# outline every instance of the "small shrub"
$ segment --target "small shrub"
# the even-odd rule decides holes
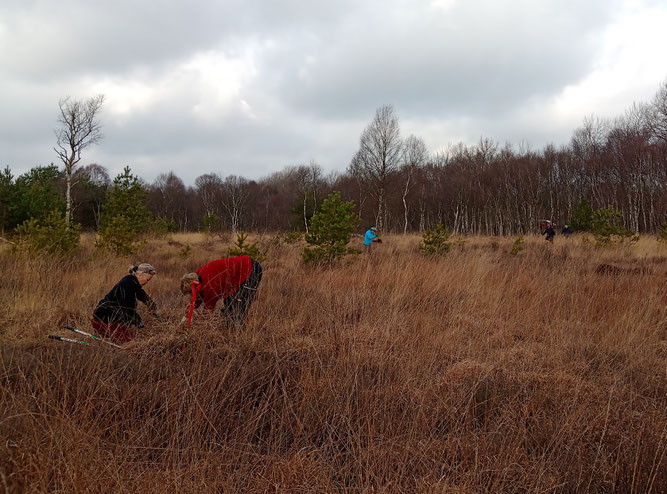
[[[627,229],[622,226],[622,213],[614,207],[611,206],[597,210],[593,212],[592,230],[597,247],[606,247],[610,246],[615,242],[622,242],[627,238],[632,236],[633,232]]]
[[[60,212],[54,210],[42,219],[31,218],[15,228],[16,236],[14,250],[28,252],[32,254],[43,252],[53,255],[65,254],[74,251],[79,244],[80,232],[80,225],[69,226]]]
[[[179,254],[179,256],[184,259],[188,259],[190,257],[191,253],[191,244],[187,243],[180,249]]]
[[[117,215],[110,220],[99,230],[99,237],[96,243],[98,250],[111,252],[122,256],[131,254],[137,251],[144,243],[137,241],[138,234],[131,227],[126,217],[121,215]]]
[[[456,238],[456,239],[454,242],[453,247],[457,248],[458,250],[463,251],[466,241],[463,237],[460,236]]]
[[[658,232],[657,236],[658,242],[665,244],[667,244],[667,221],[665,221],[659,229]]]
[[[423,239],[419,246],[420,251],[426,256],[443,255],[450,251],[452,247],[452,243],[448,241],[449,239],[450,233],[448,228],[443,226],[442,223],[437,223],[435,230],[426,229],[423,235]]]
[[[202,220],[202,230],[204,234],[210,235],[214,235],[219,233],[223,231],[221,220],[215,213],[211,213],[204,216]]]
[[[149,229],[152,235],[158,238],[162,238],[170,233],[174,233],[178,231],[178,225],[173,220],[161,217],[157,217],[153,219],[153,220]]]
[[[302,257],[305,263],[319,263],[326,262],[330,264],[348,254],[358,254],[359,250],[348,247],[350,236],[359,223],[359,218],[354,212],[355,205],[353,201],[342,202],[340,196],[340,192],[334,191],[323,201],[318,210],[312,217],[310,223],[310,231],[304,237],[309,246],[304,247]]]
[[[525,247],[525,243],[524,238],[522,235],[515,240],[510,252],[511,255],[515,256],[519,254]]]
[[[239,232],[237,235],[237,239],[235,244],[232,248],[228,249],[228,257],[243,256],[248,256],[260,262],[266,259],[262,254],[258,246],[258,242],[251,242],[253,243],[246,242],[247,240],[248,234],[244,232]]]
[[[303,233],[298,231],[291,231],[293,232],[289,232],[284,235],[284,242],[287,244],[293,244],[297,243],[302,239],[303,235]]]

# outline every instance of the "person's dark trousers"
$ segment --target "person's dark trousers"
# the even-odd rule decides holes
[[[232,322],[235,329],[243,329],[245,325],[245,321],[247,313],[257,293],[262,277],[262,268],[259,262],[255,259],[251,259],[252,268],[251,273],[235,294],[223,300],[221,312],[231,324]]]

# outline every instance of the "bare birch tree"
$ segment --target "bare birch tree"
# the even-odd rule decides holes
[[[667,78],[660,86],[658,91],[655,96],[652,103],[652,111],[650,115],[650,123],[654,136],[658,139],[662,140],[663,143],[667,143]]]
[[[57,141],[54,149],[65,167],[66,181],[66,208],[65,219],[68,225],[71,221],[72,209],[72,197],[71,190],[74,184],[72,178],[74,169],[81,159],[81,152],[89,146],[98,142],[102,139],[101,126],[97,118],[105,98],[102,94],[83,100],[72,100],[68,97],[60,100],[59,105],[60,113],[58,119],[59,127],[55,131]]]
[[[402,166],[405,170],[406,178],[402,199],[404,210],[404,234],[407,234],[408,224],[408,205],[406,199],[410,189],[411,180],[413,175],[417,169],[425,164],[428,157],[428,150],[423,140],[411,134],[405,141],[403,145],[402,162]]]
[[[308,221],[317,208],[317,194],[322,184],[322,168],[314,162],[312,160],[309,165],[300,165],[288,171],[292,178],[295,187],[299,192],[302,209],[302,217],[306,234],[309,233],[309,228]],[[308,207],[311,200],[310,208]]]
[[[223,179],[217,174],[212,173],[199,176],[195,180],[195,187],[204,208],[206,215],[210,215],[214,214],[220,217],[221,213],[220,205],[222,198],[222,189]]]
[[[387,180],[390,174],[397,170],[400,162],[402,145],[398,119],[394,114],[393,107],[388,104],[377,109],[374,119],[363,132],[360,138],[360,147],[351,164],[350,170],[373,185],[376,191],[378,204],[377,209],[377,225],[381,231],[387,225]]]
[[[230,227],[232,232],[236,233],[240,227],[244,206],[248,196],[248,179],[234,175],[227,176],[222,184],[223,196],[222,203],[228,213],[230,220]]]

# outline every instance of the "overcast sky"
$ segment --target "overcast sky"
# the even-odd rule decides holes
[[[379,106],[390,103],[399,118],[403,137],[414,134],[423,138],[431,152],[458,142],[474,145],[483,135],[501,143],[526,144],[538,150],[548,143],[565,144],[586,116],[618,117],[635,102],[649,101],[667,76],[667,0],[339,0],[331,3],[314,0],[166,0],[162,2],[135,0],[1,0],[0,5],[0,166],[9,165],[16,176],[35,166],[58,162],[54,148],[58,101],[65,96],[80,99],[102,93],[106,98],[100,118],[105,139],[85,151],[81,164],[97,163],[108,168],[113,176],[126,165],[150,183],[158,174],[172,170],[190,185],[201,173],[235,174],[257,179],[287,166],[314,161],[326,170],[344,171],[358,147],[359,137]]]

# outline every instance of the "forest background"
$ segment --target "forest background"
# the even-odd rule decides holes
[[[104,226],[103,213],[113,199],[113,190],[124,187],[149,210],[139,228],[158,231],[243,230],[260,231],[308,230],[308,222],[321,200],[334,190],[340,191],[343,200],[354,200],[362,231],[376,223],[384,232],[421,232],[442,222],[455,234],[476,235],[516,235],[537,231],[539,219],[550,219],[560,226],[570,220],[576,207],[583,203],[594,210],[611,206],[621,213],[623,227],[634,232],[656,232],[667,219],[667,85],[664,81],[651,102],[634,104],[622,116],[608,121],[589,116],[573,133],[570,143],[559,147],[549,145],[539,150],[483,138],[475,145],[456,144],[432,153],[418,136],[401,137],[399,121],[392,106],[382,106],[361,135],[359,149],[344,172],[325,173],[316,162],[292,165],[259,180],[250,180],[235,174],[225,176],[214,171],[197,177],[193,185],[186,185],[173,170],[159,175],[153,183],[146,183],[128,167],[113,181],[102,163],[73,167],[71,175],[72,218],[84,230],[98,230]],[[14,177],[9,165],[0,174],[0,229],[3,237],[30,218],[44,222],[52,211],[65,212],[67,172],[52,163]]]

